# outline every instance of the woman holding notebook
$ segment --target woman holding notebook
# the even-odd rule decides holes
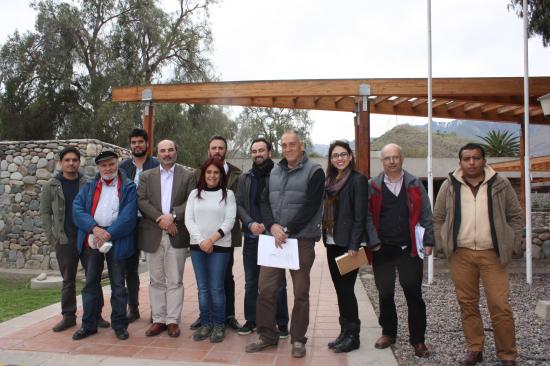
[[[355,159],[348,142],[344,140],[336,140],[330,144],[328,157],[327,174],[325,184],[325,195],[323,219],[323,239],[327,252],[327,258],[330,272],[337,294],[341,332],[335,340],[327,344],[336,353],[351,351],[360,347],[360,321],[358,317],[358,305],[354,290],[358,269],[353,270],[343,275],[341,274],[336,262],[336,258],[346,254],[354,258],[364,250],[359,247],[366,240],[365,227],[368,199],[367,180],[362,174],[355,170]]]

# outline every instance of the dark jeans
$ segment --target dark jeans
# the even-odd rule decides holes
[[[228,261],[231,253],[219,252],[215,252],[208,254],[200,250],[191,250],[191,257],[198,287],[200,316],[201,325],[224,325],[226,316],[225,312],[226,302],[224,288],[224,280]]]
[[[116,329],[127,328],[128,324],[126,314],[126,309],[128,296],[124,282],[124,272],[125,264],[124,260],[118,260],[114,258],[114,250],[112,249],[105,255],[97,250],[86,248],[88,255],[86,277],[86,284],[82,291],[83,309],[82,327],[87,330],[97,330],[97,326],[100,314],[97,312],[100,297],[103,295],[99,290],[100,288],[101,276],[105,260],[106,258],[111,289],[111,328]]]
[[[61,303],[62,315],[65,317],[76,317],[77,304],[76,299],[76,291],[75,284],[79,260],[86,271],[86,265],[87,257],[84,252],[79,256],[75,241],[71,241],[67,244],[61,245],[58,244],[55,249],[57,261],[59,266],[60,273],[63,279],[63,284],[61,292]],[[98,289],[100,296],[98,304],[98,314],[100,314],[104,304],[103,299],[103,294],[100,285]]]
[[[258,238],[252,238],[245,235],[243,247],[243,262],[245,274],[245,286],[244,313],[246,321],[256,322],[256,303],[258,295],[258,281],[260,272],[260,268],[257,264],[258,242]],[[280,287],[277,291],[276,318],[277,325],[282,326],[287,326],[289,321],[286,284],[286,277],[283,276]]]
[[[358,323],[358,303],[354,292],[354,288],[358,272],[358,269],[350,272],[342,276],[339,271],[336,263],[335,258],[348,252],[347,248],[342,247],[335,245],[326,245],[327,256],[327,260],[331,277],[336,291],[340,316],[344,318],[349,322]]]
[[[300,270],[290,270],[293,285],[294,295],[294,305],[292,311],[291,325],[290,327],[291,343],[298,341],[305,343],[308,341],[306,335],[309,324],[309,303],[310,273],[315,257],[315,241],[312,239],[298,239],[298,246]],[[281,285],[282,278],[285,276],[285,269],[279,268],[261,266],[259,281],[259,293],[257,301],[257,331],[261,339],[269,343],[274,344],[278,343],[279,338],[278,331],[275,326],[276,302],[277,292]]]
[[[423,273],[423,260],[417,256],[413,257],[410,254],[410,248],[401,249],[400,247],[387,245],[383,244],[380,250],[374,252],[373,269],[376,284],[379,294],[380,314],[379,319],[379,323],[382,328],[382,334],[392,337],[396,337],[397,333],[397,322],[398,322],[394,297],[395,288],[396,268],[399,275],[399,281],[405,296],[408,308],[409,342],[414,345],[425,341],[426,321],[426,306],[422,298],[421,288]]]
[[[225,311],[226,317],[235,316],[235,283],[232,271],[233,266],[234,262],[234,249],[232,246],[229,256],[229,260],[226,271],[225,276],[224,285],[226,301],[225,307]]]
[[[128,305],[139,305],[139,293],[140,283],[138,269],[141,252],[135,244],[134,251],[134,255],[130,257],[125,260],[125,270],[126,284],[128,292]]]

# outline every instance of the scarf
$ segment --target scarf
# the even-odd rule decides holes
[[[325,194],[323,217],[323,226],[332,237],[333,235],[334,224],[335,216],[335,205],[341,190],[345,185],[349,179],[352,170],[349,166],[345,170],[340,172],[334,177],[327,177],[325,184]]]
[[[261,197],[263,191],[266,185],[266,180],[274,166],[274,162],[270,159],[267,159],[263,164],[259,165],[253,163],[252,170],[253,175],[257,178],[257,183],[258,183],[256,192],[255,203],[257,207],[260,207]]]

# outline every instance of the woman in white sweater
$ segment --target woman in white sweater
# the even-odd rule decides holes
[[[191,257],[199,292],[199,303],[201,327],[195,331],[193,337],[194,341],[201,341],[209,337],[211,342],[221,342],[224,338],[225,302],[224,280],[227,265],[230,259],[231,241],[231,231],[233,227],[236,215],[236,204],[234,193],[226,188],[226,176],[222,161],[217,158],[209,158],[201,167],[201,171],[197,188],[191,192],[187,202],[185,217],[185,223],[190,235],[191,251]]]

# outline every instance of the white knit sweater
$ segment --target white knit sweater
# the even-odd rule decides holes
[[[197,189],[194,189],[190,194],[187,201],[185,215],[185,223],[190,235],[190,243],[196,245],[200,244],[204,240],[208,238],[220,229],[224,232],[225,236],[214,243],[214,245],[222,247],[231,247],[231,231],[233,227],[236,215],[236,202],[234,194],[231,190],[227,190],[227,197],[226,201],[222,200],[222,190],[212,191],[202,191],[200,200],[197,196]]]

